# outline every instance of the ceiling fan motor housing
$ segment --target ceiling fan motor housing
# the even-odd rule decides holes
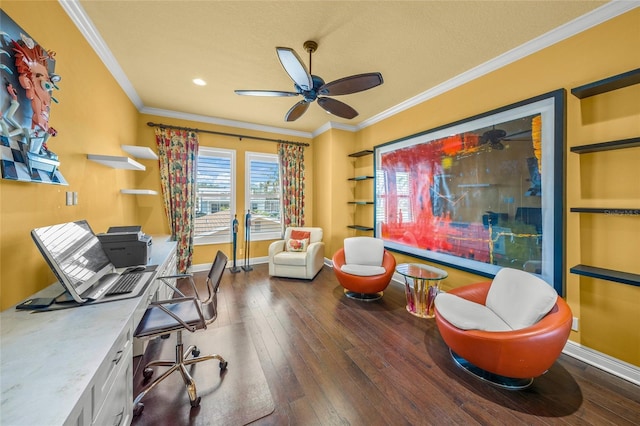
[[[315,75],[312,75],[313,88],[307,91],[303,90],[296,84],[294,84],[296,91],[302,95],[307,102],[312,102],[317,99],[318,93],[318,89],[324,85],[325,83],[323,79]]]

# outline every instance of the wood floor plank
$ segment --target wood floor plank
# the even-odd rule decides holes
[[[417,318],[406,311],[403,285],[389,285],[381,301],[365,303],[346,298],[331,269],[325,266],[313,281],[269,277],[267,264],[255,265],[253,271],[234,274],[225,271],[218,296],[218,319],[213,327],[241,324],[252,341],[276,407],[273,413],[252,423],[258,425],[444,425],[452,424],[479,425],[625,425],[640,424],[640,387],[565,355],[561,356],[548,372],[535,380],[531,388],[517,392],[502,390],[476,379],[455,365],[432,319]],[[217,424],[192,412],[191,424]],[[183,417],[163,419],[166,424],[185,425]],[[151,358],[160,351],[151,344],[146,358]],[[199,287],[204,284],[204,273],[196,273],[196,281]],[[184,404],[183,399],[166,400],[165,404]]]

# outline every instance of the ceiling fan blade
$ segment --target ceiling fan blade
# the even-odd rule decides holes
[[[285,121],[290,122],[294,121],[301,117],[305,113],[309,106],[309,102],[305,100],[301,100],[301,101],[297,103],[286,113],[285,117]]]
[[[277,47],[276,49],[280,62],[287,73],[297,86],[301,89],[305,91],[311,90],[313,88],[313,84],[311,76],[301,59],[293,49],[284,47]]]
[[[239,95],[252,96],[260,96],[277,97],[296,96],[299,94],[295,92],[280,91],[264,90],[235,90],[235,93]]]
[[[382,75],[377,72],[349,76],[327,83],[318,89],[318,94],[332,96],[349,94],[367,90],[382,84],[383,80]]]
[[[357,116],[358,112],[354,109],[348,105],[340,101],[330,98],[322,97],[317,99],[318,104],[324,109],[328,112],[334,115],[347,119],[351,119]]]

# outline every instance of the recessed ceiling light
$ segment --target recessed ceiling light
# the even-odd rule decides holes
[[[196,78],[192,80],[194,84],[195,84],[199,86],[205,86],[206,84],[207,83],[203,80],[199,78]]]

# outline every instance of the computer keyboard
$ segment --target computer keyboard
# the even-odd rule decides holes
[[[140,273],[129,273],[121,276],[107,292],[104,296],[107,296],[128,293],[132,292],[144,274]]]

